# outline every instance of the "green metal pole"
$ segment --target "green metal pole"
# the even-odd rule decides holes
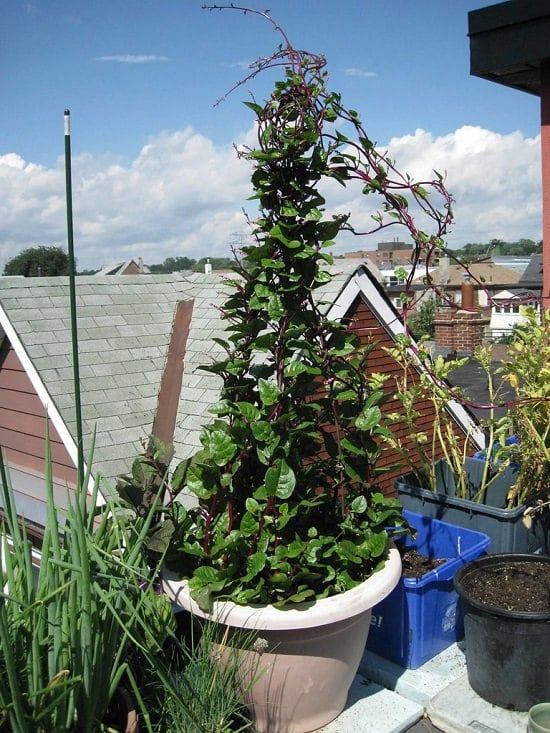
[[[75,280],[75,265],[73,231],[72,198],[71,155],[70,128],[70,111],[65,109],[64,116],[65,160],[66,188],[67,231],[68,241],[70,303],[72,342],[73,368],[77,441],[77,468],[78,488],[85,491],[84,482],[84,463],[81,406],[79,369],[77,322]]]

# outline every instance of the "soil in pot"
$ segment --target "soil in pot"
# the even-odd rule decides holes
[[[455,587],[460,596],[464,613],[464,618],[468,680],[474,691],[487,701],[504,708],[523,711],[550,698],[550,566],[550,557],[528,554],[503,554],[486,556],[463,567],[455,577]]]
[[[413,549],[402,547],[398,547],[401,555],[402,565],[402,577],[407,578],[420,578],[430,571],[436,568],[446,562],[446,558],[431,558]]]
[[[463,583],[464,589],[481,603],[513,611],[525,612],[550,611],[550,564],[542,562],[514,562],[480,568],[478,572],[464,578]]]

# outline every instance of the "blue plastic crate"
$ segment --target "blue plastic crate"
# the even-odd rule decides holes
[[[490,543],[489,537],[483,533],[466,529],[435,519],[426,517],[405,510],[404,515],[417,532],[415,540],[406,535],[404,544],[431,558],[448,558],[447,561],[418,579],[402,578],[392,593],[373,609],[369,634],[366,648],[404,667],[415,669],[458,640],[463,637],[463,625],[457,594],[453,587],[453,578],[458,569],[467,562],[486,553]]]

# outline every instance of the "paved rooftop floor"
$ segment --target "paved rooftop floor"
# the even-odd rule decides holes
[[[462,642],[453,645],[416,670],[404,669],[370,652],[365,652],[357,675],[350,691],[346,708],[338,718],[317,733],[522,733],[526,730],[527,714],[504,710],[481,699],[470,687],[468,683]]]

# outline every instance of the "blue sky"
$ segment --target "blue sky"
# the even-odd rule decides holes
[[[0,251],[0,263],[25,247],[39,243],[64,245],[62,199],[63,109],[71,108],[75,183],[75,240],[80,266],[96,267],[118,257],[140,256],[153,263],[173,255],[227,254],[229,240],[244,229],[239,212],[246,202],[248,172],[232,158],[231,143],[245,140],[252,127],[251,112],[241,104],[249,89],[260,99],[268,93],[273,75],[241,88],[217,108],[212,104],[243,75],[247,63],[272,51],[280,39],[262,19],[233,12],[206,12],[196,0],[4,0],[0,33],[0,90],[3,104],[0,119]],[[444,165],[457,201],[457,221],[450,244],[457,245],[491,236],[540,238],[540,174],[538,167],[539,99],[469,76],[468,11],[488,4],[474,0],[275,0],[267,5],[297,46],[326,54],[332,87],[342,93],[345,103],[360,111],[370,138],[399,155],[414,172]],[[354,202],[340,197],[333,206],[354,209]],[[249,6],[264,9],[267,3],[249,0]],[[375,247],[376,240],[356,246]]]

